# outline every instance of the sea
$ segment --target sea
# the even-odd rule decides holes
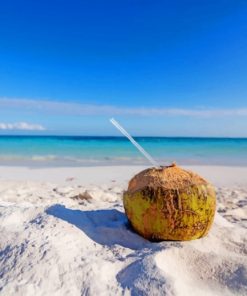
[[[132,144],[129,140],[123,137],[79,136],[0,136],[0,165],[19,166],[95,166],[118,165],[150,165],[148,161]],[[174,162],[181,165],[210,165],[247,166],[247,138],[205,138],[183,137],[135,137],[135,140],[161,165],[168,165]]]

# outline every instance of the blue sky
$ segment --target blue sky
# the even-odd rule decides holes
[[[91,135],[119,135],[108,121],[109,117],[116,117],[133,135],[194,136],[226,136],[247,137],[247,2],[242,0],[160,1],[131,0],[117,1],[61,1],[18,1],[13,0],[0,2],[0,134],[68,134]]]

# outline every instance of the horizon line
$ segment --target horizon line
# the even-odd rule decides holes
[[[30,134],[31,135],[25,134],[0,134],[0,137],[75,137],[94,138],[92,137],[99,138],[122,138],[127,140],[126,137],[119,135],[121,136],[111,135],[81,135],[75,134],[76,135],[71,134],[69,135],[63,134],[65,135],[59,134],[46,135]],[[164,136],[138,135],[132,135],[133,137],[138,138],[180,138],[189,139],[193,138],[198,139],[247,139],[247,137],[231,136]]]

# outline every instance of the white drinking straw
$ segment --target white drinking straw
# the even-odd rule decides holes
[[[132,137],[117,121],[113,118],[109,120],[123,135],[127,137],[134,146],[147,158],[152,165],[156,167],[160,167],[160,165],[144,150]]]

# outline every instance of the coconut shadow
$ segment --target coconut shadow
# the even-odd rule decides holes
[[[125,214],[115,209],[108,209],[91,211],[87,211],[75,210],[67,208],[63,205],[57,204],[48,208],[46,211],[47,214],[55,217],[75,226],[85,233],[89,238],[93,240],[97,243],[110,247],[114,245],[118,245],[135,250],[150,246],[150,241],[143,238],[134,231],[127,218]]]

